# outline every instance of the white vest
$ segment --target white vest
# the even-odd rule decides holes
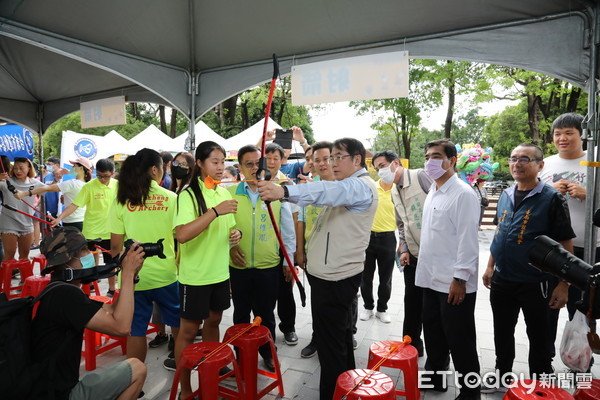
[[[327,206],[323,207],[316,221],[308,244],[307,259],[307,269],[310,274],[324,280],[333,281],[338,281],[354,276],[363,271],[364,267],[365,252],[370,240],[370,232],[378,202],[378,195],[375,183],[367,173],[358,177],[368,183],[373,195],[373,202],[367,210],[359,212],[351,212],[344,206],[333,207]]]
[[[402,186],[396,185],[396,189],[392,193],[392,200],[394,204],[396,212],[404,224],[404,235],[410,254],[418,259],[419,251],[423,208],[427,194],[422,189],[418,179],[418,172],[421,170],[414,170],[404,169],[404,181]]]

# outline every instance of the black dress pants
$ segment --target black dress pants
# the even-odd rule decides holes
[[[515,327],[520,313],[522,309],[526,325],[526,330],[529,341],[529,355],[528,359],[530,374],[552,373],[552,355],[548,350],[548,342],[550,333],[547,329],[549,322],[550,310],[548,304],[552,288],[548,281],[533,283],[522,283],[507,281],[494,276],[491,283],[490,300],[493,314],[494,328],[494,337],[496,356],[496,367],[499,371],[501,376],[512,371],[513,363],[515,356]]]
[[[365,264],[361,286],[361,292],[364,303],[364,308],[368,310],[373,310],[375,306],[373,292],[373,281],[375,270],[377,267],[379,279],[377,306],[377,311],[382,312],[387,311],[387,304],[391,296],[392,286],[392,276],[394,268],[396,249],[396,241],[395,232],[371,232],[369,245],[366,250]]]
[[[423,327],[427,357],[425,369],[432,372],[445,371],[448,367],[448,355],[451,355],[456,371],[461,374],[458,379],[461,395],[468,397],[477,397],[480,391],[480,386],[472,388],[465,384],[464,377],[471,372],[479,376],[480,368],[476,344],[476,337],[474,313],[476,298],[476,292],[467,294],[461,304],[453,305],[448,303],[448,294],[428,289],[423,289]],[[433,385],[440,385],[442,375],[433,375],[432,379]]]
[[[294,281],[286,281],[283,272],[283,265],[278,266],[279,282],[277,300],[277,313],[280,320],[279,327],[282,333],[296,332],[295,331],[296,305],[293,292],[294,285]]]
[[[404,311],[403,334],[410,336],[412,340],[411,344],[422,353],[423,349],[423,342],[421,338],[422,328],[423,293],[423,288],[415,285],[415,279],[417,263],[418,259],[410,255],[409,265],[405,266],[403,272],[405,285],[404,304]]]
[[[320,400],[330,400],[333,396],[338,376],[345,371],[355,368],[355,362],[352,341],[352,335],[353,325],[351,313],[352,303],[360,286],[362,272],[354,276],[338,281],[326,281],[307,273],[311,287],[311,308],[313,320],[313,330],[321,368],[320,383]]]

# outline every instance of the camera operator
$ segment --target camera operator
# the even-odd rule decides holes
[[[537,178],[544,165],[542,150],[534,144],[525,143],[516,147],[508,160],[511,174],[516,181],[516,185],[504,191],[499,200],[495,220],[497,228],[492,244],[487,268],[482,278],[485,286],[491,290],[490,299],[493,314],[496,367],[500,377],[511,372],[515,355],[514,333],[520,309],[523,311],[529,340],[529,368],[533,378],[533,374],[552,373],[552,353],[547,349],[551,334],[548,329],[552,309],[560,309],[566,304],[568,296],[568,283],[560,281],[554,288],[556,279],[528,264],[529,250],[533,247],[535,238],[540,235],[548,235],[572,252],[572,239],[575,235],[572,228],[565,198],[555,189]],[[484,382],[481,393],[490,393],[502,389],[497,382]]]
[[[146,377],[146,367],[140,360],[132,358],[87,375],[79,382],[79,370],[84,328],[114,336],[124,336],[129,335],[134,308],[134,278],[142,267],[144,254],[143,249],[136,243],[122,261],[120,297],[111,305],[92,300],[81,291],[78,279],[56,287],[41,300],[32,328],[32,350],[33,364],[45,365],[45,369],[36,381],[29,398],[40,399],[44,398],[65,399],[137,399]],[[46,271],[53,271],[52,281],[59,280],[57,273],[61,274],[67,267],[76,270],[94,268],[94,255],[89,251],[85,237],[75,227],[60,227],[54,229],[42,241],[41,252],[46,258],[48,262]]]

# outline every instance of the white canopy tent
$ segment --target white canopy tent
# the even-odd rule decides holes
[[[199,121],[195,126],[195,134],[197,139],[196,142],[199,143],[205,141],[213,141],[224,147],[226,143],[226,139],[221,136],[215,132],[202,121]],[[178,148],[182,149],[189,148],[185,143],[189,141],[189,132],[188,130],[174,139],[176,142]]]

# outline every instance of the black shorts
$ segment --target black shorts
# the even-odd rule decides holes
[[[179,292],[180,298],[180,314],[181,318],[191,320],[203,320],[208,318],[211,311],[219,312],[230,308],[230,290],[229,279],[219,283],[208,285],[197,286],[181,284]]]

